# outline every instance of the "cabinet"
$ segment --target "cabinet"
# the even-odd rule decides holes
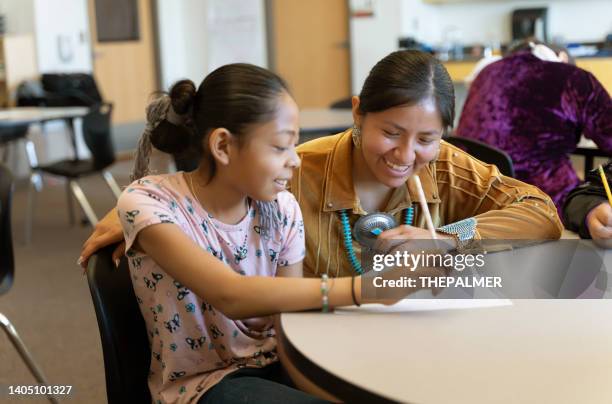
[[[15,105],[15,94],[17,86],[24,80],[36,79],[38,76],[35,42],[32,35],[6,35],[0,37],[0,107],[4,108]]]

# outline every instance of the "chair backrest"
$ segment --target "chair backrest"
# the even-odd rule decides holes
[[[111,124],[112,104],[106,103],[102,103],[91,107],[90,111],[83,118],[83,123],[82,127],[84,140],[92,155],[95,169],[101,170],[113,164],[115,160],[115,155],[112,137]]]
[[[148,378],[151,353],[145,324],[131,283],[127,260],[123,258],[119,267],[115,267],[112,261],[112,252],[115,246],[111,246],[97,252],[90,260],[87,271],[88,282],[97,318],[103,351],[108,403],[151,403],[151,398],[147,383]]]
[[[347,97],[349,98],[345,98],[338,100],[334,101],[330,106],[331,109],[351,109],[352,107],[352,97]]]
[[[29,128],[29,124],[24,124],[26,125],[22,125],[8,126],[0,127],[0,145],[1,145],[23,138],[27,135]]]
[[[102,98],[93,75],[86,73],[70,73],[66,74],[60,73],[46,73],[41,76],[42,86],[45,92],[45,104],[49,106],[92,106],[102,102]]]
[[[13,281],[14,267],[14,259],[12,242],[11,221],[11,203],[13,187],[13,179],[10,170],[0,163],[0,295],[8,291],[12,285]]]
[[[479,141],[463,137],[451,136],[444,138],[445,141],[465,151],[476,158],[486,163],[492,164],[496,165],[502,174],[510,177],[514,177],[514,170],[511,157],[505,152],[492,146]]]

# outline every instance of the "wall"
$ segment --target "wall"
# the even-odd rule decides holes
[[[358,94],[367,75],[375,63],[389,53],[397,49],[401,28],[402,7],[401,0],[374,0],[367,2],[356,0],[350,0],[349,4],[350,8],[349,20],[350,24],[351,68],[351,86],[353,94]],[[372,16],[364,16],[360,17],[352,16],[354,12],[359,10],[364,4],[371,5]]]
[[[583,42],[602,41],[608,33],[612,32],[612,1],[604,0],[528,1],[499,1],[487,2],[479,1],[443,4],[426,4],[421,0],[402,0],[402,18],[401,35],[406,36],[415,36],[418,40],[434,45],[439,45],[449,37],[454,37],[464,43],[505,43],[511,41],[511,27],[510,18],[512,10],[519,8],[527,8],[548,7],[548,28],[549,38],[562,42]]]
[[[87,0],[34,0],[34,23],[37,48],[38,64],[40,73],[55,72],[92,72],[92,53],[89,34],[89,28]]]
[[[205,24],[207,7],[206,2],[199,0],[182,0],[178,2],[174,0],[157,0],[157,17],[160,59],[160,70],[162,84],[161,88],[165,90],[169,89],[170,85],[179,79],[188,78],[196,82],[201,81],[207,65],[206,28]]]
[[[587,42],[604,40],[605,35],[612,32],[612,1],[606,0],[492,1],[466,1],[437,4],[426,3],[422,0],[350,0],[351,8],[367,5],[371,5],[373,17],[350,17],[351,37],[352,90],[354,94],[358,93],[368,72],[377,61],[398,47],[398,38],[409,36],[435,47],[450,41],[458,41],[464,44],[478,44],[493,45],[510,42],[511,38],[510,16],[513,9],[547,6],[549,38],[564,42]]]
[[[177,79],[188,78],[197,83],[201,82],[205,75],[221,64],[241,61],[267,66],[267,57],[265,35],[265,16],[263,0],[250,0],[241,6],[236,2],[242,0],[157,0],[158,32],[160,43],[160,53],[162,88],[167,90]]]
[[[5,21],[5,29],[7,34],[21,34],[32,33],[34,30],[34,0],[0,0],[0,14],[4,15]]]

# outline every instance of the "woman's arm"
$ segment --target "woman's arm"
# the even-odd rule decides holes
[[[87,269],[87,264],[90,257],[100,249],[108,245],[116,243],[121,243],[114,251],[112,255],[113,261],[116,265],[125,252],[125,242],[123,242],[123,234],[121,224],[119,220],[116,207],[111,210],[107,213],[101,221],[96,224],[93,232],[83,245],[81,253],[77,263]]]
[[[491,239],[522,239],[526,240],[559,239],[563,228],[555,206],[550,198],[536,187],[509,177],[503,176],[495,166],[482,163],[456,147],[443,143],[439,159],[436,163],[436,174],[441,203],[441,214],[445,225],[473,217],[476,221],[474,238]]]
[[[575,122],[575,127],[582,131],[583,136],[594,141],[601,150],[612,153],[612,99],[602,84],[592,74],[581,69],[577,69],[574,73],[566,82],[566,87],[562,95],[561,102],[564,108]]]

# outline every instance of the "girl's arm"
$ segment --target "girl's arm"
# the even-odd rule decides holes
[[[303,261],[300,262],[290,265],[277,268],[276,277],[284,277],[303,278]]]
[[[216,258],[202,249],[183,233],[177,225],[167,223],[150,225],[140,231],[137,237],[135,247],[148,255],[170,275],[230,318],[237,319],[265,316],[281,312],[315,309],[322,307],[321,284],[320,279],[286,278],[239,275]],[[352,305],[350,277],[329,280],[329,306]],[[361,295],[361,281],[357,278],[355,284],[357,297]]]

